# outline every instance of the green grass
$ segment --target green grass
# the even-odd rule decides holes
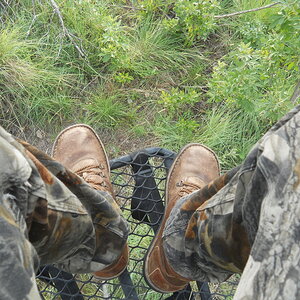
[[[15,2],[0,33],[0,50],[1,108],[2,112],[9,110],[8,118],[2,117],[5,124],[18,123],[21,127],[26,124],[42,126],[65,123],[76,120],[90,124],[98,128],[115,129],[121,128],[130,135],[147,139],[150,134],[154,136],[157,144],[178,151],[185,143],[198,141],[205,143],[216,151],[225,167],[231,166],[242,160],[250,147],[282,114],[292,108],[288,100],[299,77],[297,45],[297,38],[292,44],[290,31],[298,32],[288,20],[297,16],[297,10],[292,7],[277,6],[273,8],[218,21],[218,26],[204,44],[195,34],[192,47],[186,44],[183,25],[175,24],[177,8],[172,7],[171,2],[166,3],[145,1],[143,8],[137,2],[132,10],[118,2],[103,1],[86,2],[63,1],[57,0],[67,30],[73,37],[73,44],[63,31],[57,14],[53,14],[53,9],[49,3],[37,2],[33,8],[31,1]],[[267,1],[259,0],[254,1],[234,0],[220,3],[226,12],[248,9],[265,5]],[[282,25],[273,25],[281,9],[286,10],[286,19]],[[193,19],[185,19],[194,16],[187,5],[185,15],[177,12],[179,18],[183,18],[188,23]],[[81,59],[74,44],[84,49],[86,57]],[[222,50],[214,56],[213,52],[219,45]],[[219,11],[216,7],[210,13]],[[33,23],[34,11],[37,16]],[[13,102],[14,112],[11,107]]]
[[[201,124],[191,119],[180,119],[176,121],[170,120],[162,116],[158,118],[153,130],[161,141],[161,146],[178,151],[187,143],[197,142],[206,145],[215,151],[219,158],[222,168],[229,169],[242,162],[248,152],[251,148],[262,135],[264,131],[260,123],[259,116],[255,117],[250,114],[241,113],[240,111],[231,112],[221,106],[211,111],[202,120]]]
[[[204,122],[204,124],[198,131],[195,140],[206,145],[215,151],[220,160],[221,168],[228,170],[241,163],[250,149],[258,140],[262,135],[263,131],[259,123],[259,118],[239,112],[238,111],[233,113],[227,110],[223,107],[219,107],[208,114]]]
[[[0,31],[0,81],[1,79],[0,89],[2,93],[1,105],[3,110],[8,107],[8,103],[12,103],[15,111],[13,121],[22,124],[29,124],[44,125],[52,122],[59,123],[64,119],[73,116],[73,108],[76,102],[73,94],[77,88],[76,75],[67,74],[66,68],[57,68],[51,64],[53,60],[49,53],[41,55],[40,45],[38,40],[29,40],[25,39],[25,34],[22,27],[15,26],[13,27],[8,27]]]
[[[171,73],[175,71],[178,72],[183,72],[193,63],[193,59],[200,57],[195,51],[185,50],[182,47],[182,41],[179,37],[172,35],[164,28],[162,24],[148,17],[142,24],[138,24],[130,33],[127,45],[123,55],[122,54],[114,67],[118,70],[125,70],[133,74],[133,77],[138,76],[142,78],[152,77],[162,72],[166,72]]]
[[[134,118],[134,112],[135,108],[127,104],[127,105],[119,99],[118,95],[109,95],[100,92],[99,95],[96,95],[86,103],[82,104],[82,106],[86,113],[84,120],[87,123],[97,127],[112,128],[126,122],[130,123]]]

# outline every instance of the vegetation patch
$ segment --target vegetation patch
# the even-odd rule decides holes
[[[161,146],[177,151],[185,144],[191,142],[201,142],[215,150],[221,161],[223,168],[228,169],[241,162],[249,150],[267,129],[297,103],[289,101],[299,80],[300,8],[299,1],[289,0],[278,2],[262,0],[249,1],[243,0],[226,1],[210,0],[188,1],[135,0],[131,1],[115,0],[79,1],[67,0],[5,1],[0,14],[0,65],[1,123],[16,134],[26,137],[28,130],[40,131],[51,140],[59,130],[67,124],[82,122],[88,123],[101,133],[105,143],[116,155],[148,146]],[[109,144],[118,140],[123,139],[114,146]],[[129,139],[134,140],[130,146]]]

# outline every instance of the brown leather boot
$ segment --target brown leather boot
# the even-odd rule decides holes
[[[179,291],[185,287],[190,280],[176,273],[168,262],[167,258],[164,254],[162,242],[162,236],[166,222],[174,205],[181,197],[190,193],[203,187],[219,175],[219,164],[216,156],[212,150],[200,144],[187,144],[180,152],[176,158],[169,172],[166,185],[165,213],[159,229],[150,246],[144,262],[144,276],[150,287],[157,291],[164,293]]]
[[[107,191],[114,197],[113,189],[110,180],[110,170],[108,158],[103,145],[100,139],[94,130],[90,126],[83,124],[79,124],[68,127],[59,134],[54,143],[52,151],[53,158],[63,164],[67,168],[82,178],[90,185],[97,190]],[[113,263],[101,271],[94,272],[96,277],[102,279],[110,279],[116,277],[122,273],[126,267],[128,262],[128,246],[126,244],[120,257]],[[116,202],[116,208],[119,209],[119,208]]]

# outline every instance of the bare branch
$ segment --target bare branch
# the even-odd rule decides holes
[[[145,10],[144,8],[140,7],[136,7],[132,5],[131,6],[127,5],[120,5],[110,4],[109,7],[114,7],[127,9],[136,10]]]
[[[198,86],[200,85],[192,86],[185,85],[181,85],[178,87],[184,88],[188,88],[199,89],[203,91],[207,92],[207,88],[208,90],[207,86]]]
[[[72,34],[69,31],[65,26],[63,18],[59,8],[55,0],[50,0],[50,2],[53,8],[55,13],[58,17],[59,21],[63,31],[64,36],[66,36],[74,46],[80,55],[80,56],[85,57],[85,54],[82,48],[76,44],[78,43],[75,42],[75,38],[78,39],[80,38],[76,37]]]
[[[230,14],[220,15],[214,16],[214,18],[218,19],[230,17],[234,16],[251,12],[253,12],[269,8],[275,6],[279,4],[281,4],[281,2],[276,2],[271,4],[270,4],[260,7],[247,10],[231,13]]]
[[[296,103],[297,99],[298,100],[300,96],[300,81],[299,81],[296,86],[292,96],[290,100],[292,103]]]
[[[32,28],[37,18],[37,16],[34,8],[34,15],[31,23],[26,34],[26,38],[30,35],[31,31]]]

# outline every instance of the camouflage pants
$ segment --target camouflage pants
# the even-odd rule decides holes
[[[96,191],[79,177],[45,154],[25,142],[17,141],[0,126],[0,261],[0,275],[1,281],[0,300],[40,299],[35,282],[35,272],[38,266],[51,263],[55,263],[57,267],[72,273],[97,271],[103,269],[114,261],[120,254],[128,236],[128,227],[126,222],[121,216],[120,211],[110,194],[102,191]]]
[[[183,276],[194,280],[216,282],[225,280],[233,273],[243,273],[234,299],[273,299],[282,300],[300,299],[299,279],[300,275],[300,105],[288,114],[268,131],[249,153],[243,164],[201,190],[195,192],[179,200],[173,209],[167,223],[163,237],[164,249],[169,261],[174,269]]]

